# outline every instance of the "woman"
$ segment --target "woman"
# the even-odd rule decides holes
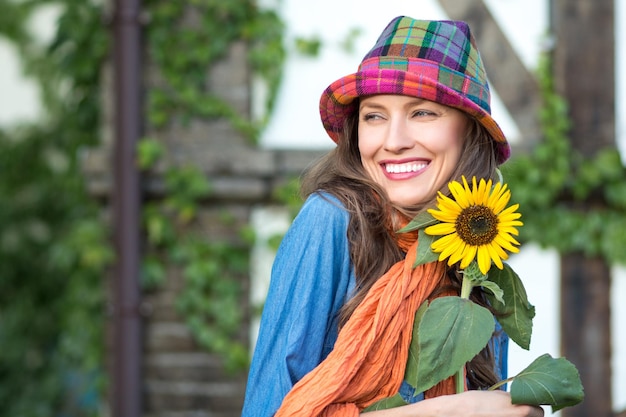
[[[498,327],[489,345],[466,366],[468,391],[456,395],[449,379],[420,394],[403,380],[415,311],[426,300],[449,294],[458,294],[460,283],[458,268],[435,262],[412,269],[416,235],[396,232],[413,217],[434,204],[438,191],[447,193],[447,182],[465,177],[497,179],[496,167],[508,159],[510,150],[502,131],[490,116],[489,90],[483,65],[468,27],[464,22],[416,20],[405,16],[392,19],[355,73],[342,78],[329,86],[319,102],[323,126],[338,146],[304,174],[302,191],[308,199],[283,240],[276,259],[247,387],[243,416],[355,416],[377,401],[398,393],[408,405],[370,412],[372,416],[543,416],[540,407],[512,405],[509,395],[502,391],[479,391],[505,377],[507,337]],[[482,292],[475,288],[471,298],[486,306]]]

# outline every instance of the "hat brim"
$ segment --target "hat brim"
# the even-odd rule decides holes
[[[462,110],[475,119],[485,128],[495,142],[498,164],[505,162],[510,157],[510,147],[503,132],[491,115],[467,97],[463,96],[453,89],[425,75],[394,69],[373,69],[354,73],[341,78],[330,85],[323,93],[320,99],[320,114],[324,128],[333,141],[337,142],[344,127],[344,122],[347,117],[357,111],[355,100],[360,97],[378,94],[393,94],[404,95],[421,98]]]

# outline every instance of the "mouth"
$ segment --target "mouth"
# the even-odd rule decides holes
[[[394,174],[413,173],[418,172],[422,170],[428,166],[428,162],[422,161],[411,161],[413,162],[399,163],[383,163],[382,166],[386,173],[390,174]]]

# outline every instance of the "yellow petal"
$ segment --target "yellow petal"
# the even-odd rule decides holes
[[[479,182],[477,191],[476,192],[476,198],[475,203],[478,204],[485,205],[488,200],[487,195],[488,197],[488,194],[491,189],[491,180],[487,181],[486,183],[484,178],[481,178],[480,182]]]
[[[517,235],[519,234],[519,231],[515,227],[507,225],[508,224],[502,225],[504,224],[499,224],[498,227],[499,233],[505,233]]]
[[[451,212],[460,213],[462,209],[458,203],[454,200],[442,194],[437,198],[437,202],[438,208],[442,211],[447,211]]]
[[[477,251],[477,256],[479,268],[482,273],[486,275],[489,270],[491,265],[491,259],[488,251],[487,248],[483,246],[479,247]]]
[[[478,247],[473,245],[467,245],[462,261],[460,265],[460,268],[465,268],[475,259],[477,252]]]
[[[433,209],[429,209],[427,210],[434,218],[443,222],[451,223],[455,223],[457,218],[460,213],[460,208],[458,214],[457,212],[447,211],[446,210],[438,211]]]
[[[455,239],[459,239],[457,235],[455,234],[450,234],[452,235],[447,235],[442,237],[435,241],[431,244],[431,249],[436,252],[438,253],[443,251],[447,247],[452,244],[452,243]]]
[[[429,235],[445,235],[456,232],[455,225],[452,223],[439,223],[428,227],[424,229],[425,233]]]
[[[507,259],[508,255],[499,244],[495,243],[495,239],[488,245],[490,246],[490,250],[492,254],[494,253],[499,257],[503,259]]]
[[[498,249],[500,249],[497,245],[490,244],[486,245],[485,245],[492,261],[494,262],[499,269],[503,269],[503,265],[501,259],[500,255],[499,257]],[[505,259],[509,256],[506,253],[502,252],[503,256],[504,254],[503,259]]]
[[[520,245],[509,235],[502,235],[500,234],[495,237],[493,242],[498,245],[504,249],[508,250],[508,251],[517,253],[520,250],[511,244],[512,243]],[[513,240],[513,242],[510,242],[510,240]]]
[[[508,203],[510,199],[510,192],[506,188],[506,184],[500,187],[497,187],[501,184],[499,182],[494,189],[493,193],[490,196],[487,203],[489,207],[492,207],[495,213],[498,214],[505,208]]]
[[[458,245],[455,249],[453,253],[451,253],[449,261],[449,265],[455,264],[456,263],[463,258],[463,257],[467,250],[467,245],[463,240],[459,238],[458,241]]]
[[[492,206],[491,206],[496,214],[500,214],[505,208],[508,203],[509,203],[511,195],[509,190],[508,192],[508,190],[494,202]]]
[[[448,186],[452,195],[453,195],[454,199],[461,208],[467,208],[470,204],[468,198],[468,194],[464,190],[463,186],[459,183],[453,180]]]
[[[494,185],[494,186],[488,199],[488,203],[490,206],[494,206],[496,201],[500,199],[502,193],[503,193],[506,186],[499,182]]]
[[[454,235],[447,235],[434,242],[431,246],[434,252],[440,252],[439,260],[442,261],[448,258],[454,251],[458,247],[460,239]],[[450,266],[451,264],[449,261],[448,263]]]
[[[516,211],[519,207],[519,204],[513,204],[505,210],[498,214],[501,216],[518,215],[516,218],[522,217],[520,213],[516,213]]]
[[[458,256],[455,256],[458,251],[460,250],[463,243],[461,239],[456,239],[451,242],[441,253],[440,258],[449,258],[448,265],[451,265],[458,261]]]
[[[520,244],[514,237],[507,233],[500,233],[495,237],[500,237],[507,242],[511,243],[515,245],[520,245]]]
[[[468,205],[466,207],[470,206],[475,204],[475,196],[473,191],[475,187],[470,187],[467,180],[465,176],[462,176],[463,186],[463,191],[465,194],[468,201]]]
[[[501,224],[509,226],[523,226],[523,222],[519,220],[516,219],[515,216],[512,216],[508,215],[510,216],[498,217],[498,221],[500,225]]]

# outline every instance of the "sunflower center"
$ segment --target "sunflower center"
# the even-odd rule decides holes
[[[455,228],[460,238],[466,243],[473,246],[478,246],[491,243],[498,233],[498,219],[495,213],[488,207],[481,205],[475,205],[463,209],[456,219]]]

